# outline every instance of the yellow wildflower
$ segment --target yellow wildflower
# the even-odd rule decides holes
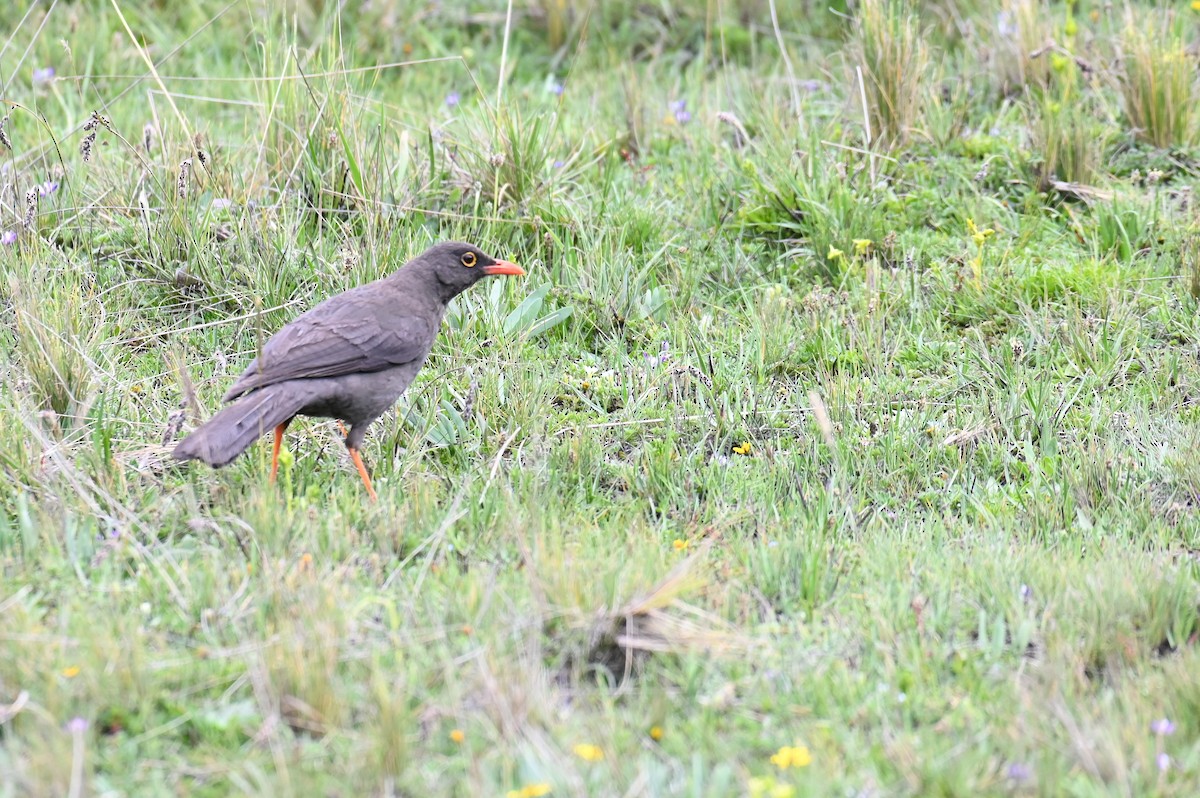
[[[540,782],[524,786],[518,790],[511,790],[506,793],[506,798],[541,798],[551,793],[553,787],[548,783],[544,782]]]
[[[827,255],[827,259],[835,261],[844,258],[844,253],[839,249],[831,245],[830,246]]]
[[[793,798],[795,794],[795,789],[792,785],[785,783],[777,783],[773,777],[753,777],[747,781],[747,788],[750,798]]]
[[[747,441],[733,447],[733,452],[740,455],[747,456],[751,454],[752,450],[751,444]]]
[[[1191,3],[1191,8],[1195,11],[1200,12],[1200,0],[1194,0]]]
[[[777,753],[771,757],[770,761],[782,770],[807,767],[812,761],[809,749],[805,745],[781,747]]]
[[[76,666],[69,666],[61,670],[62,676],[69,679],[75,678],[80,672],[80,667]]]
[[[873,243],[871,239],[854,239],[853,242],[855,255],[863,255],[870,249]]]
[[[689,546],[689,542],[682,539],[676,538],[673,542],[673,546],[675,550],[680,551],[686,550]]]
[[[604,757],[604,752],[598,745],[584,743],[582,744],[576,744],[572,749],[575,754],[582,759],[588,762],[600,762]]]
[[[1077,32],[1077,24],[1074,18],[1069,18],[1065,24],[1064,29],[1065,36],[1074,36]]]
[[[966,220],[968,232],[977,245],[982,246],[986,239],[995,234],[995,230],[991,228],[979,229],[971,217]]]
[[[449,736],[452,741],[458,744],[462,744],[465,739],[465,733],[460,729],[456,728],[450,731]]]
[[[649,735],[652,739],[656,741],[660,741],[664,736],[664,732],[661,726],[656,726],[651,727],[649,731]]]

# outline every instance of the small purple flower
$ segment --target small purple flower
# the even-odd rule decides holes
[[[555,160],[553,164],[553,168],[558,169],[562,168],[566,164],[561,160]]]
[[[46,83],[52,80],[56,76],[56,71],[54,67],[50,66],[42,68],[35,69],[33,73],[33,81],[35,85],[38,85]]]
[[[553,94],[557,96],[561,96],[564,92],[565,88],[563,82],[555,81],[550,88],[550,90]]]
[[[1175,732],[1176,728],[1175,724],[1170,720],[1166,718],[1162,718],[1154,721],[1150,724],[1150,729],[1153,734],[1160,736],[1167,736],[1171,735]]]
[[[5,245],[13,245],[17,240],[17,232],[13,230],[5,230],[0,236],[0,244]]]
[[[1033,776],[1033,772],[1029,765],[1021,762],[1014,762],[1009,764],[1006,770],[1006,777],[1013,782],[1020,783],[1028,782]]]
[[[69,720],[65,726],[66,730],[74,734],[81,734],[86,731],[89,725],[88,721],[84,718],[78,716]]]
[[[448,108],[454,108],[459,104],[461,97],[459,93],[455,91],[451,91],[445,98],[445,103]]]
[[[652,367],[656,367],[663,364],[670,358],[669,349],[669,344],[666,340],[661,343],[660,353],[656,356],[652,355],[648,353],[644,353],[644,358],[648,366]]]
[[[1160,752],[1156,758],[1156,763],[1159,771],[1164,773],[1169,770],[1171,763],[1171,758],[1166,752]]]
[[[48,180],[37,186],[38,194],[43,197],[47,196],[57,191],[60,185],[58,181]]]
[[[690,122],[692,118],[691,112],[684,110],[680,110],[675,113],[675,119],[680,125],[684,125]]]
[[[996,19],[998,32],[1002,38],[1014,38],[1019,31],[1018,27],[1011,13],[1001,10]]]
[[[676,114],[686,111],[687,100],[676,100],[669,103],[669,107],[670,111]]]

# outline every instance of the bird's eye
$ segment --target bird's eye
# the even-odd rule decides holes
[[[468,251],[461,256],[461,261],[464,266],[470,268],[475,266],[477,262],[476,255],[472,252]]]

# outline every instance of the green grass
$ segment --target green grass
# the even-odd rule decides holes
[[[1194,290],[1197,150],[1146,145],[1119,109],[1120,9],[1052,6],[1044,32],[1000,30],[996,3],[915,3],[922,39],[945,86],[902,122],[906,145],[867,145],[851,47],[853,20],[812,2],[756,3],[515,3],[502,76],[506,7],[459,3],[289,4],[286,14],[259,3],[21,3],[1,10],[0,78],[12,148],[0,151],[0,261],[0,795],[533,795],[736,795],[904,795],[1193,796],[1200,784],[1200,317]],[[209,414],[263,339],[307,306],[388,272],[434,241],[462,237],[525,266],[529,277],[485,283],[455,301],[426,368],[396,409],[372,428],[364,452],[381,500],[370,505],[330,421],[297,421],[278,485],[269,486],[266,442],[221,472],[168,460],[172,443]],[[1088,185],[1048,182],[1044,103],[1066,100],[1095,115],[1061,145],[1088,149]],[[1056,39],[1058,66],[984,43]],[[770,758],[784,746],[806,746],[811,763],[782,770]],[[29,217],[27,191],[56,180]]]

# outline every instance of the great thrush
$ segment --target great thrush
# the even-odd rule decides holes
[[[344,442],[372,500],[377,497],[359,452],[367,427],[393,405],[410,384],[428,356],[449,300],[487,275],[524,275],[517,264],[492,258],[474,246],[459,241],[436,244],[387,277],[331,297],[287,324],[267,341],[258,356],[222,398],[231,403],[178,444],[172,455],[179,460],[198,459],[216,468],[228,464],[268,430],[275,431],[270,480],[275,480],[283,434],[296,415],[336,419],[349,425]]]

